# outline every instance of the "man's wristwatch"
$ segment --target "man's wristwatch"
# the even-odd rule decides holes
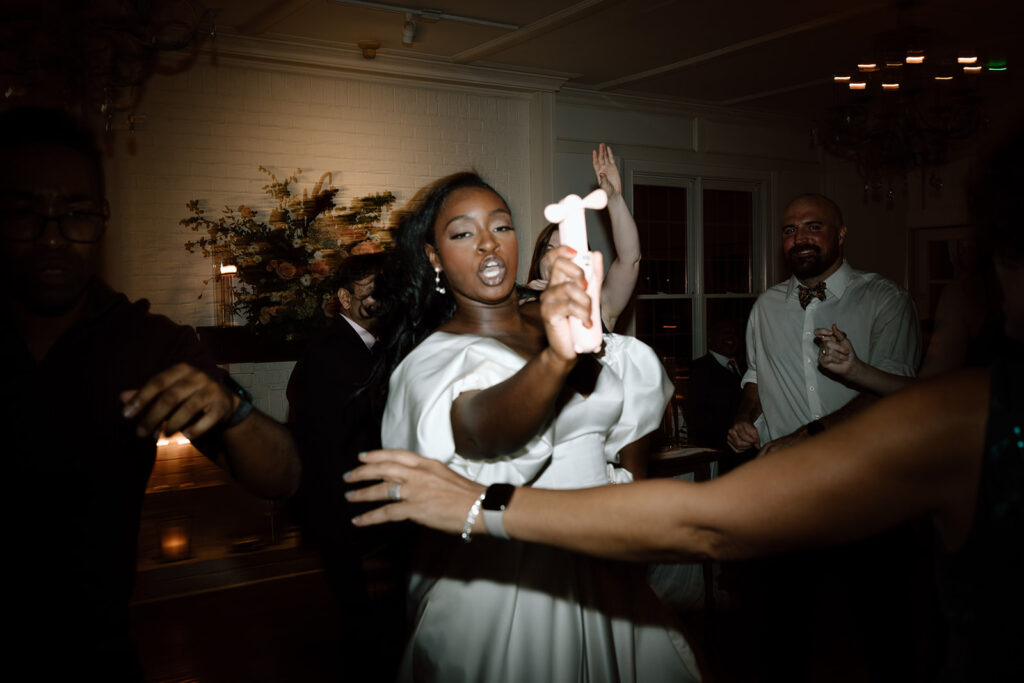
[[[818,420],[814,420],[806,424],[806,430],[808,435],[813,436],[819,434],[825,430],[825,425]]]
[[[230,394],[238,396],[240,400],[233,413],[224,421],[220,425],[221,429],[229,429],[237,425],[247,418],[253,409],[252,399],[252,395],[243,387],[229,375],[224,375],[220,380],[222,385]]]
[[[514,485],[503,483],[489,485],[482,502],[482,512],[485,525],[489,535],[499,538],[505,539],[509,538],[503,527],[503,517],[515,489]]]

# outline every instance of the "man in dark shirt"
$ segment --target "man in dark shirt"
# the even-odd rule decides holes
[[[312,340],[293,371],[288,384],[289,424],[298,444],[303,466],[302,482],[295,500],[301,516],[304,543],[320,551],[330,585],[340,608],[341,636],[338,653],[348,672],[361,680],[391,680],[404,642],[403,575],[403,546],[396,537],[405,529],[357,528],[348,521],[366,507],[348,503],[343,494],[350,488],[342,478],[345,472],[358,466],[358,453],[380,448],[383,393],[365,385],[370,375],[378,311],[373,289],[387,257],[385,253],[350,256],[335,277],[340,313],[325,332]],[[381,569],[368,573],[365,568],[371,564]]]
[[[740,345],[740,336],[734,323],[727,321],[717,321],[710,326],[708,337],[708,353],[692,362],[690,368],[690,379],[686,413],[688,434],[688,442],[693,445],[727,449],[726,434],[730,427],[739,404],[741,393],[740,382],[742,371],[737,362]]]
[[[8,490],[15,514],[8,516],[14,530],[12,591],[14,636],[8,666],[35,680],[64,680],[100,676],[105,680],[142,680],[127,624],[141,502],[155,456],[155,435],[182,430],[203,451],[254,493],[269,498],[285,497],[296,489],[300,468],[294,443],[285,427],[253,409],[247,395],[218,369],[190,329],[148,312],[148,301],[133,302],[111,290],[97,275],[101,243],[108,216],[101,161],[93,136],[66,116],[50,110],[12,110],[0,115],[0,239],[4,284],[0,322],[0,344],[9,364],[4,385],[8,399],[4,414],[5,453],[15,466]]]

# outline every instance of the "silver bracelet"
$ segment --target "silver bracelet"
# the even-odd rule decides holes
[[[461,536],[463,541],[467,543],[471,542],[471,534],[472,528],[480,512],[483,501],[486,495],[486,491],[475,500],[468,513]]]

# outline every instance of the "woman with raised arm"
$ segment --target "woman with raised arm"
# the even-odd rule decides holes
[[[697,484],[674,480],[656,480],[576,491],[550,491],[518,487],[493,521],[474,519],[473,534],[490,533],[494,528],[514,539],[549,544],[605,557],[638,560],[673,558],[747,558],[799,547],[844,543],[914,518],[929,518],[935,530],[939,589],[949,629],[943,681],[1024,681],[1023,622],[1014,616],[1024,611],[1024,395],[1024,235],[1019,223],[1024,211],[1024,164],[1024,134],[1018,134],[996,157],[977,181],[972,204],[975,220],[993,247],[993,266],[1003,292],[1004,331],[1010,342],[991,369],[969,369],[915,384],[880,401],[821,434],[740,467],[719,479]],[[345,475],[349,482],[381,481],[349,494],[356,501],[384,500],[389,486],[401,485],[402,500],[379,508],[353,520],[360,525],[407,519],[450,533],[460,531],[466,510],[488,488],[407,451],[378,451],[360,456],[366,464]]]
[[[461,539],[426,533],[413,553],[410,595],[414,623],[400,670],[400,680],[512,682],[555,681],[697,681],[700,677],[694,658],[669,609],[654,596],[638,566],[613,564],[541,545],[473,538],[474,520],[493,517],[515,486],[567,489],[630,481],[629,473],[616,466],[619,452],[657,427],[672,386],[652,349],[632,338],[605,334],[601,353],[576,357],[567,323],[570,315],[592,324],[582,271],[569,260],[572,249],[562,246],[549,253],[550,281],[539,302],[520,306],[514,285],[518,251],[511,213],[505,201],[475,173],[461,173],[439,180],[418,199],[418,208],[403,219],[398,238],[404,291],[381,294],[389,311],[380,343],[386,345],[384,376],[395,362],[381,434],[384,446],[416,449],[438,465],[493,489],[489,497],[476,497],[463,513]],[[387,495],[395,501],[405,496],[400,486],[388,486]]]
[[[592,151],[592,162],[599,187],[605,191],[608,197],[607,208],[611,222],[613,243],[616,255],[604,278],[600,306],[603,327],[605,331],[613,332],[620,315],[628,304],[636,285],[641,257],[640,245],[637,227],[622,194],[622,181],[610,146],[600,142],[598,149]],[[549,224],[541,233],[536,243],[528,276],[527,290],[535,290],[526,300],[536,298],[536,292],[545,290],[549,277],[550,261],[545,261],[544,256],[561,243],[557,224]]]

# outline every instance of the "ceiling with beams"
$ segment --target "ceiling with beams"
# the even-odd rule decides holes
[[[378,41],[377,61],[397,56],[563,76],[565,87],[611,94],[638,95],[782,114],[807,119],[814,118],[837,97],[833,74],[855,72],[858,61],[881,59],[879,36],[900,32],[917,36],[914,42],[928,46],[930,59],[954,59],[959,50],[974,50],[982,60],[1006,60],[1008,69],[998,73],[986,71],[975,78],[991,102],[1022,101],[1024,62],[1021,58],[1024,3],[1014,0],[850,0],[830,3],[817,0],[695,2],[686,0],[430,0],[426,8],[413,0],[205,0],[206,7],[215,8],[217,29],[257,38],[264,37],[352,48],[362,41]],[[403,44],[403,27],[410,18],[416,25],[412,45]],[[448,14],[484,22],[463,21]]]

